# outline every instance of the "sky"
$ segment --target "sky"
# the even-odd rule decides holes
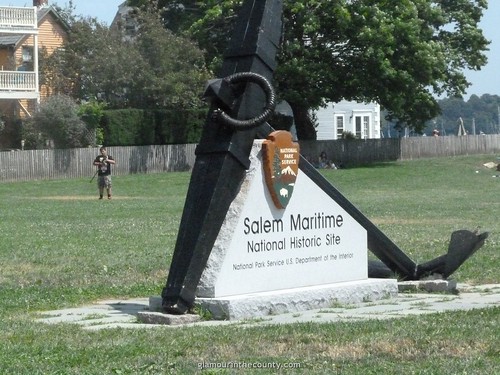
[[[484,14],[480,25],[486,38],[491,41],[487,54],[488,58],[488,64],[479,71],[467,71],[466,76],[471,85],[464,96],[466,100],[473,94],[480,96],[484,94],[500,95],[500,28],[497,27],[500,23],[500,0],[489,0],[489,8]],[[119,5],[126,0],[73,0],[76,15],[92,16],[109,25],[112,21],[117,11]],[[33,0],[0,0],[0,5],[23,6],[32,6]],[[49,4],[56,4],[62,7],[70,3],[66,0],[49,0]]]
[[[79,15],[95,17],[101,21],[109,25],[112,22],[120,4],[121,4],[126,0],[73,0],[73,4],[75,7],[75,14]],[[4,6],[33,6],[33,0],[0,0],[0,4]],[[57,5],[61,7],[64,7],[69,4],[69,0],[49,0],[48,5]]]
[[[500,0],[488,0],[489,6],[484,14],[480,26],[486,38],[490,41],[489,50],[486,54],[488,58],[488,63],[479,71],[470,71],[466,73],[467,80],[472,83],[467,92],[464,98],[468,99],[473,94],[480,96],[484,94],[500,95],[500,29],[498,26],[500,23]]]

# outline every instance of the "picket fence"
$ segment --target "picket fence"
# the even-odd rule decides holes
[[[481,135],[475,136],[416,137],[395,139],[350,140],[324,141],[300,141],[301,153],[314,164],[321,152],[326,152],[328,158],[337,164],[342,164],[347,167],[361,164],[423,158],[479,154],[500,154],[500,135]],[[35,150],[0,152],[0,182],[52,179],[92,177],[95,171],[93,161],[98,154],[98,148],[80,148],[82,149]],[[192,144],[182,145],[160,145],[125,147],[108,147],[108,153],[114,157],[117,162],[113,170],[113,175],[123,175],[141,173],[154,173],[190,170],[194,166],[196,145]]]

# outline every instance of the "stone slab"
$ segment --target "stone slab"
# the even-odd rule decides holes
[[[397,281],[393,279],[369,279],[365,280],[331,284],[311,287],[297,288],[278,291],[257,293],[217,298],[197,298],[196,302],[212,313],[213,319],[228,320],[236,320],[257,318],[324,308],[329,308],[339,304],[348,304],[377,301],[383,299],[397,297],[398,291]]]
[[[434,293],[440,292],[457,293],[457,282],[453,280],[435,280],[424,280],[408,281],[398,282],[398,288],[399,292],[420,292],[422,291]]]
[[[160,312],[149,312],[145,311],[137,313],[137,320],[142,323],[149,324],[177,325],[182,325],[194,323],[201,321],[201,316],[193,314],[188,314],[178,315],[168,314]]]
[[[288,168],[281,171],[287,177],[283,194],[290,199],[285,209],[278,209],[273,202],[265,177],[266,173],[263,168],[263,140],[255,140],[249,157],[251,163],[237,195],[229,207],[198,284],[196,294],[200,298],[219,299],[235,295],[252,294],[364,280],[368,278],[367,253],[367,231],[313,180],[305,173],[284,173]],[[293,174],[296,178],[292,184],[290,179]],[[279,151],[285,158],[286,152]]]

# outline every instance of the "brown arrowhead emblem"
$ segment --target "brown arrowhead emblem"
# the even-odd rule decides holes
[[[293,142],[291,133],[287,131],[279,130],[271,133],[263,143],[263,165],[266,184],[276,207],[283,210],[287,205],[292,195],[299,168],[300,153],[298,143]]]

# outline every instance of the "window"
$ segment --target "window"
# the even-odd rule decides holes
[[[136,18],[133,17],[128,14],[125,17],[124,34],[128,37],[134,37],[137,33],[138,26]]]
[[[363,116],[363,139],[365,139],[369,138],[369,131],[370,117],[368,116]]]
[[[344,127],[344,116],[342,115],[336,115],[335,118],[336,136],[337,134],[336,139],[342,139],[345,128]]]
[[[369,136],[370,116],[366,115],[357,115],[359,116],[355,116],[355,126],[356,138],[361,139],[365,139],[369,138]]]
[[[362,133],[361,118],[362,120],[361,116],[356,116],[355,119],[355,134],[356,138],[361,139],[362,137]]]
[[[32,62],[33,60],[33,47],[31,46],[23,46],[22,49],[22,62],[25,63]]]

